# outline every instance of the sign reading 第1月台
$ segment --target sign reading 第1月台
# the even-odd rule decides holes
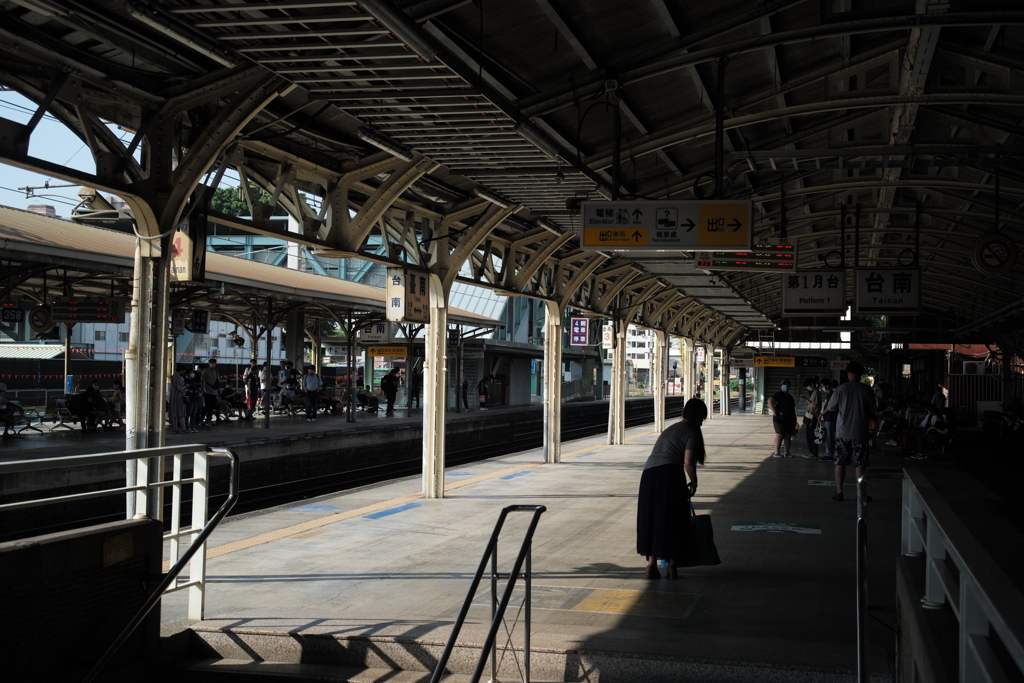
[[[615,344],[615,339],[614,326],[610,324],[606,324],[602,326],[602,348],[608,350],[614,349]]]
[[[789,368],[796,367],[796,357],[766,356],[755,356],[754,361],[755,367],[778,367]]]
[[[841,315],[846,313],[846,297],[845,270],[817,270],[781,275],[783,315]]]
[[[870,315],[881,314],[915,315],[920,313],[921,271],[915,268],[860,268],[855,270],[855,299],[853,313]]]
[[[582,202],[582,248],[594,250],[621,250],[642,249],[744,251],[752,247],[753,204],[749,201],[701,200],[679,201],[618,201]]]
[[[388,268],[386,284],[386,314],[387,320],[396,322],[429,323],[429,273],[408,268]]]
[[[570,318],[570,346],[587,346],[589,343],[589,320],[586,318]]]

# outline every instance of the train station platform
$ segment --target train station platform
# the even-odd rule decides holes
[[[561,464],[545,464],[538,449],[448,468],[445,500],[421,499],[419,477],[411,477],[234,517],[216,530],[210,542],[205,621],[188,624],[185,595],[166,595],[161,609],[165,635],[191,642],[190,659],[176,665],[198,679],[207,671],[304,675],[316,680],[425,681],[443,647],[500,510],[509,504],[546,505],[533,544],[532,680],[765,681],[855,681],[855,503],[831,501],[833,466],[810,458],[772,459],[770,418],[740,413],[704,423],[708,464],[700,469],[696,509],[711,516],[722,565],[679,570],[679,580],[644,580],[643,559],[635,553],[636,493],[643,465],[657,436],[648,424],[628,429],[626,445],[608,446],[602,436],[565,443]],[[885,643],[896,591],[892,566],[899,553],[900,483],[880,480],[872,486],[869,586],[872,606],[879,609],[873,643]],[[490,617],[489,589],[482,583],[449,668],[457,675],[471,672]],[[499,543],[500,572],[509,570],[527,519],[511,517]],[[885,648],[877,644],[871,651],[873,678],[888,674]],[[522,621],[513,627],[521,596],[506,615],[515,646],[521,646]],[[515,658],[508,652],[502,661],[503,680],[517,680]],[[894,466],[897,458],[880,455],[874,466]]]

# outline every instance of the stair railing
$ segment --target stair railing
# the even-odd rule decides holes
[[[489,657],[491,662],[491,682],[497,683],[497,649],[496,638],[518,578],[522,575],[525,583],[525,594],[523,607],[525,615],[524,662],[522,671],[523,683],[530,683],[530,610],[532,575],[532,539],[541,515],[547,510],[544,505],[513,505],[503,508],[488,542],[463,604],[457,617],[448,640],[434,670],[430,683],[440,682],[489,561],[491,565],[491,601],[492,621],[478,661],[471,679],[471,683],[479,683]],[[508,574],[506,586],[499,602],[497,592],[498,582],[503,576],[497,572],[497,545],[500,532],[507,516],[512,512],[534,512],[512,568]]]

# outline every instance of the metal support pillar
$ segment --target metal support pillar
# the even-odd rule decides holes
[[[423,465],[423,497],[428,498],[444,498],[445,440],[447,353],[447,294],[438,276],[432,273],[429,277],[429,304],[430,320],[425,329],[425,351],[423,367],[423,416],[422,439]]]
[[[683,394],[686,400],[693,398],[695,394],[694,390],[695,384],[694,359],[694,340],[691,338],[681,338],[682,348],[682,357],[681,361],[683,376],[681,385]]]
[[[543,368],[544,439],[544,458],[547,463],[560,463],[561,429],[562,348],[562,324],[563,312],[557,302],[545,301],[544,363]]]
[[[654,405],[654,430],[659,433],[665,430],[665,420],[668,349],[668,333],[656,330],[652,368],[652,374]]]
[[[738,411],[746,411],[746,366],[738,368]]]
[[[285,324],[285,359],[291,361],[301,370],[304,364],[305,317],[302,313],[293,311],[287,314]]]
[[[731,415],[730,398],[730,383],[729,376],[731,371],[730,362],[724,348],[722,352],[721,373],[721,407],[720,411],[722,416],[727,416]]]
[[[713,419],[715,411],[713,406],[714,398],[714,380],[715,358],[715,347],[711,344],[706,345],[705,358],[706,371],[705,374],[705,394],[704,398],[707,407],[708,419]]]
[[[324,353],[322,345],[322,324],[317,321],[314,335],[313,346],[313,354],[312,359],[317,375],[322,376],[323,368],[322,369]]]
[[[614,320],[616,343],[613,358],[610,392],[608,445],[616,445],[623,444],[625,440],[625,427],[624,423],[625,399],[627,391],[626,364],[626,334],[628,326],[628,322],[624,320]]]

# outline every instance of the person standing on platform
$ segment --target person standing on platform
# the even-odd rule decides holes
[[[791,447],[792,436],[797,433],[796,402],[793,396],[789,394],[790,380],[783,380],[780,391],[775,393],[768,401],[769,407],[773,414],[773,425],[775,433],[773,458],[780,458],[785,457],[792,458]]]
[[[705,462],[705,449],[701,426],[707,415],[707,405],[699,399],[691,398],[684,406],[681,420],[665,429],[656,442],[644,466],[639,488],[637,511],[637,553],[647,558],[645,573],[646,579],[657,579],[661,576],[657,566],[658,559],[668,560],[668,579],[677,579],[677,566],[687,561],[687,550],[693,545],[693,534],[690,515],[690,501],[697,488],[696,466]]]
[[[835,390],[826,408],[826,413],[836,412],[836,466],[835,473],[837,492],[831,497],[835,501],[844,501],[843,489],[846,467],[851,464],[855,466],[855,472],[858,480],[869,465],[870,420],[877,420],[874,397],[871,387],[859,381],[864,372],[863,365],[857,361],[852,361],[846,367],[847,381]]]
[[[818,380],[815,376],[804,380],[806,395],[801,397],[801,400],[807,403],[803,421],[806,428],[807,452],[803,457],[808,458],[819,458],[819,452],[818,445],[815,441],[815,433],[821,409],[821,396],[818,390]]]
[[[946,399],[943,386],[941,384],[936,386],[936,390],[930,402],[940,413],[946,406]]]
[[[468,395],[470,383],[467,374],[463,373],[461,389],[462,409],[468,412],[469,410]]]
[[[201,390],[204,396],[205,410],[205,422],[210,423],[213,419],[216,413],[220,382],[216,358],[210,358],[205,369],[201,372],[200,379]],[[217,422],[221,421],[218,414]]]
[[[489,394],[489,390],[494,377],[493,375],[486,375],[478,384],[478,397],[480,406],[480,410],[488,410],[487,406]]]
[[[187,433],[186,423],[187,405],[186,395],[187,389],[186,383],[184,377],[185,372],[183,369],[175,371],[171,378],[171,384],[168,405],[169,417],[173,434]]]
[[[398,375],[399,369],[396,367],[390,370],[388,374],[381,379],[381,389],[386,399],[386,416],[394,416],[394,408],[399,382]]]
[[[420,395],[422,388],[422,371],[418,369],[413,370],[409,378],[409,399],[408,404],[410,409],[412,408],[414,403],[417,408],[421,408]]]
[[[819,456],[819,460],[835,462],[835,423],[836,415],[834,412],[825,414],[824,409],[828,404],[833,392],[832,383],[828,378],[822,378],[820,382],[820,390],[822,411],[820,418],[823,428],[825,439],[824,438],[825,452],[824,456]]]
[[[318,394],[323,384],[319,376],[317,375],[313,366],[308,366],[306,375],[302,379],[302,386],[305,397],[306,422],[316,422],[315,416],[318,406]]]

